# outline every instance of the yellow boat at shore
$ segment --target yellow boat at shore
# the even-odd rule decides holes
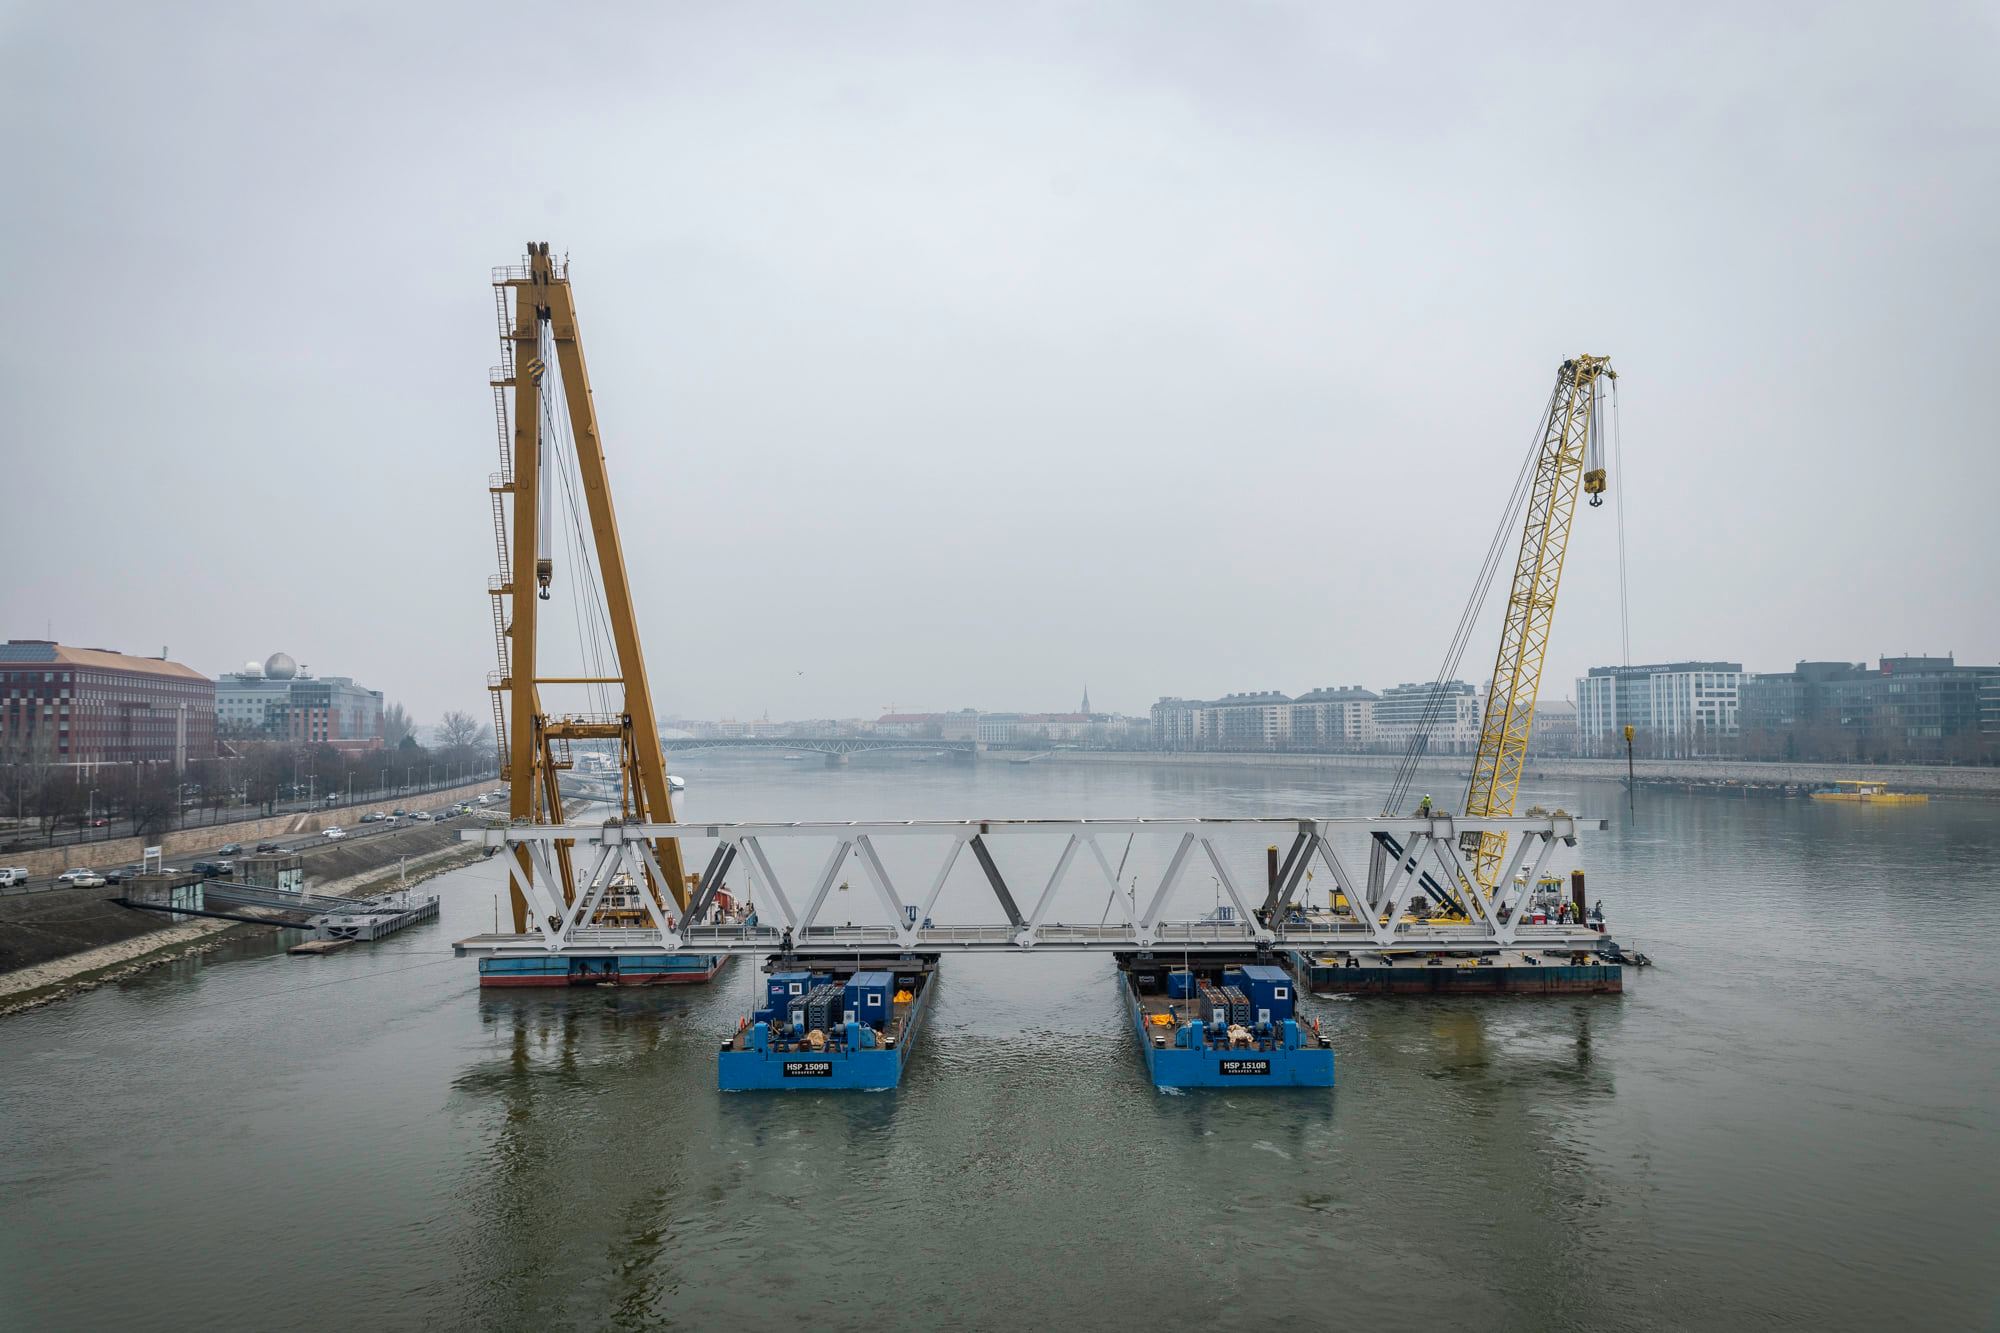
[[[1835,801],[1890,805],[1925,804],[1929,799],[1928,794],[1895,792],[1890,790],[1886,782],[1867,780],[1843,780],[1835,783],[1829,788],[1814,791],[1809,794],[1813,800]]]

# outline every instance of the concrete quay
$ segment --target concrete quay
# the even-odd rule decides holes
[[[1844,780],[1883,780],[1898,790],[1983,799],[2000,799],[2000,768],[1903,765],[1776,763],[1740,759],[1638,760],[1633,769],[1641,784],[1741,784],[1761,786],[1821,786]],[[1143,763],[1167,765],[1224,766],[1340,771],[1377,770],[1392,772],[1401,764],[1401,756],[1376,754],[1337,754],[1054,750],[1035,754],[1035,763]],[[1621,781],[1627,774],[1624,760],[1530,756],[1525,769],[1531,779],[1568,778],[1597,781]],[[1468,772],[1470,755],[1443,755],[1426,758],[1423,771]],[[979,756],[983,762],[1005,759],[1010,752],[995,749]]]

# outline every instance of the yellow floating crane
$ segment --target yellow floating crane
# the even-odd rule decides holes
[[[1582,355],[1562,362],[1543,428],[1526,505],[1524,529],[1464,807],[1468,816],[1511,816],[1529,743],[1537,698],[1579,487],[1599,506],[1608,480],[1603,458],[1602,389],[1617,377],[1607,356]],[[1478,891],[1490,896],[1499,873],[1507,839],[1505,833],[1463,834],[1461,849],[1470,856]]]
[[[500,572],[490,583],[499,667],[489,679],[503,778],[510,783],[509,815],[514,822],[563,823],[559,774],[570,766],[573,740],[617,742],[621,820],[670,823],[674,817],[663,748],[651,696],[565,260],[551,257],[548,242],[529,243],[526,264],[496,269],[493,275],[503,361],[490,375],[500,436],[501,470],[490,479]],[[553,499],[557,484],[570,474],[556,472],[558,450],[572,455],[588,521],[590,545],[576,532],[580,568],[570,586],[608,630],[610,655],[592,675],[557,677],[537,675],[537,608],[551,597],[555,579]],[[663,906],[665,893],[684,911],[690,896],[678,840],[661,838],[651,845],[659,877],[648,867],[646,891]],[[550,715],[542,704],[543,685],[591,687],[605,706],[592,712]],[[577,889],[569,844],[558,843],[554,865],[565,905],[574,907]],[[518,883],[510,884],[514,930],[528,930],[528,904]],[[514,850],[517,874],[532,884],[534,872],[525,843]]]

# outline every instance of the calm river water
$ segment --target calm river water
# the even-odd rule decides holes
[[[1619,998],[1311,1002],[1335,1038],[1341,1086],[1331,1093],[1161,1095],[1147,1085],[1104,958],[948,959],[929,1028],[899,1091],[874,1095],[720,1095],[714,1089],[715,1042],[747,1007],[755,966],[740,961],[706,989],[481,995],[448,941],[490,927],[499,871],[489,862],[440,878],[445,919],[375,946],[308,961],[250,943],[0,1023],[0,1328],[924,1328],[1400,1327],[1681,1329],[1992,1327],[2000,1287],[2000,806],[1948,802],[1892,811],[1645,793],[1629,818],[1618,787],[1542,784],[1524,798],[1616,818],[1584,851],[1619,937],[1657,959]],[[850,770],[720,756],[686,762],[692,818],[1371,813],[1384,778],[1210,769],[857,761]]]

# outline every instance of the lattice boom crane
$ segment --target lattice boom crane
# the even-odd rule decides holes
[[[490,676],[503,775],[510,784],[510,818],[517,824],[563,824],[565,817],[558,776],[569,766],[572,741],[616,741],[619,754],[619,818],[641,822],[672,822],[674,812],[565,259],[551,257],[547,241],[529,244],[526,264],[497,269],[493,276],[503,360],[492,372],[502,469],[490,479],[500,571],[490,584],[500,668]],[[600,671],[584,677],[550,677],[538,671],[538,603],[549,600],[555,577],[552,536],[558,524],[553,504],[558,460],[573,463],[583,502],[572,523],[586,567],[569,572],[568,595],[584,599],[608,630],[608,660]],[[686,909],[689,893],[678,839],[663,837],[649,843],[645,877],[652,907]],[[593,686],[607,705],[596,712],[551,714],[542,703],[541,686]],[[527,933],[531,921],[520,883],[532,883],[535,869],[524,849],[516,848],[517,876],[511,894],[515,933]],[[566,909],[578,894],[569,840],[557,842],[552,866]]]
[[[1579,487],[1590,496],[1591,506],[1601,505],[1607,477],[1603,459],[1602,386],[1617,379],[1608,357],[1583,355],[1562,362],[1546,417],[1526,509],[1524,529],[1464,809],[1468,816],[1484,817],[1512,815],[1530,737],[1536,703]],[[1470,856],[1479,891],[1492,894],[1507,842],[1505,832],[1465,833],[1461,848]]]

